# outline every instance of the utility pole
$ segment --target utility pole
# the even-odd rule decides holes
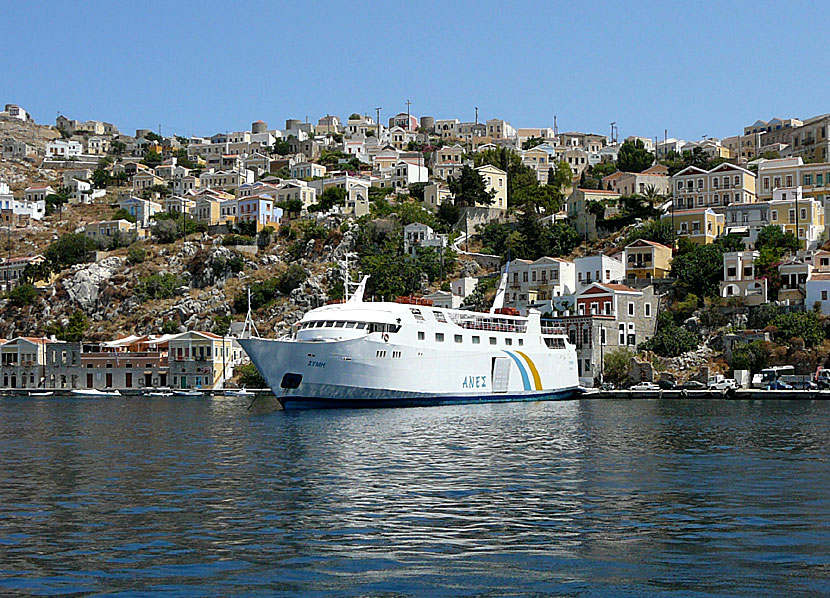
[[[410,124],[410,110],[411,102],[408,98],[405,103],[406,103],[407,107],[407,125],[406,129],[411,131]]]
[[[476,105],[475,110],[475,123],[477,126],[478,122],[478,108]]]
[[[553,118],[554,128],[554,136],[557,137],[558,137],[558,130],[557,121],[557,117],[555,114]]]
[[[376,112],[376,123],[377,133],[376,133],[378,141],[380,141],[380,112],[382,108],[381,107],[377,107],[375,108]]]

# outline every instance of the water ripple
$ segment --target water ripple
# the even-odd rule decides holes
[[[0,399],[0,593],[11,595],[116,596],[553,596],[713,596],[830,594],[829,404],[823,402],[589,401],[392,410],[249,414],[244,400],[78,400],[74,399]]]

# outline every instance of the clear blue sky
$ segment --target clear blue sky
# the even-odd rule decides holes
[[[827,50],[826,15],[820,5],[805,3],[726,2],[705,4],[673,2],[512,3],[508,2],[329,3],[235,2],[164,3],[148,2],[8,2],[3,8],[3,55],[0,64],[0,103],[19,103],[39,122],[53,124],[58,111],[71,118],[107,120],[130,134],[139,126],[184,135],[246,129],[253,120],[265,119],[271,128],[283,128],[286,117],[315,120],[329,112],[343,117],[382,106],[382,120],[405,109],[405,99],[412,100],[412,114],[473,120],[476,105],[481,119],[502,117],[515,126],[550,126],[555,113],[560,129],[608,133],[610,121],[617,121],[620,135],[661,136],[665,127],[672,137],[731,136],[758,118],[797,116],[803,118],[830,111],[830,54]]]

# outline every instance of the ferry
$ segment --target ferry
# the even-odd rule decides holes
[[[353,295],[344,302],[330,304],[309,311],[293,328],[291,335],[278,339],[244,338],[239,341],[284,408],[393,407],[569,399],[578,389],[576,351],[563,330],[543,325],[540,312],[533,310],[525,317],[508,308],[492,308],[489,313],[434,307],[425,300],[404,298],[397,301],[374,302],[362,300],[368,277],[364,277]],[[495,303],[502,305],[506,283],[503,275]]]

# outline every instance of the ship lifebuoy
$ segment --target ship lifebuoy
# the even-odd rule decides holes
[[[382,339],[386,342],[388,342],[389,338],[389,334],[384,332],[382,335]]]

